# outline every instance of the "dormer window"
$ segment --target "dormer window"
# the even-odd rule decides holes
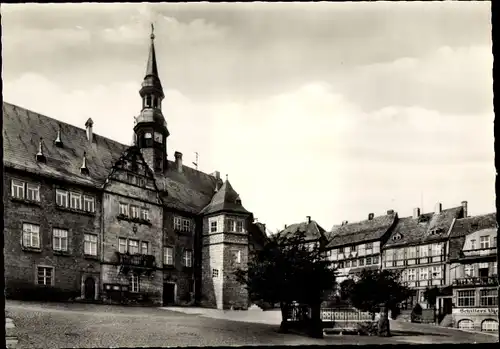
[[[394,235],[392,239],[395,241],[400,240],[402,237],[402,235],[398,233],[399,234]]]

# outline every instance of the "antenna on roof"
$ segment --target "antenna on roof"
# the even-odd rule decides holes
[[[196,161],[194,162],[192,162],[195,167],[196,170],[198,170],[198,154],[199,156],[198,152],[195,152],[196,157]]]
[[[421,207],[422,213],[425,213],[423,205],[423,191],[421,191]]]

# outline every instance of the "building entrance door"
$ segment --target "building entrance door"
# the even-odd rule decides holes
[[[451,297],[449,298],[444,298],[443,301],[443,313],[444,315],[453,313],[452,312],[452,299]]]
[[[163,288],[163,304],[164,306],[168,305],[172,305],[175,304],[175,284],[173,283],[164,283]]]
[[[85,299],[89,300],[93,300],[95,297],[95,282],[93,278],[91,277],[87,277],[84,283],[85,290],[84,291],[84,293]]]

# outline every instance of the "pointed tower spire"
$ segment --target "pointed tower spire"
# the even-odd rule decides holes
[[[146,77],[151,76],[153,76],[158,77],[158,73],[156,57],[155,50],[154,41],[155,37],[154,30],[154,26],[152,22],[151,25],[151,33],[150,37],[151,41],[149,55],[147,65],[146,73]]]

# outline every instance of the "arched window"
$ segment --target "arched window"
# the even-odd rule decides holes
[[[458,322],[457,327],[460,329],[466,329],[470,330],[474,329],[474,323],[472,320],[468,319],[463,319]]]
[[[481,331],[494,332],[498,332],[498,321],[497,321],[493,319],[485,319],[481,324]]]
[[[145,99],[145,107],[151,107],[152,103],[152,97],[151,95],[147,95]]]
[[[150,132],[146,132],[144,135],[143,142],[142,146],[143,146],[147,147],[152,146],[152,133]]]

